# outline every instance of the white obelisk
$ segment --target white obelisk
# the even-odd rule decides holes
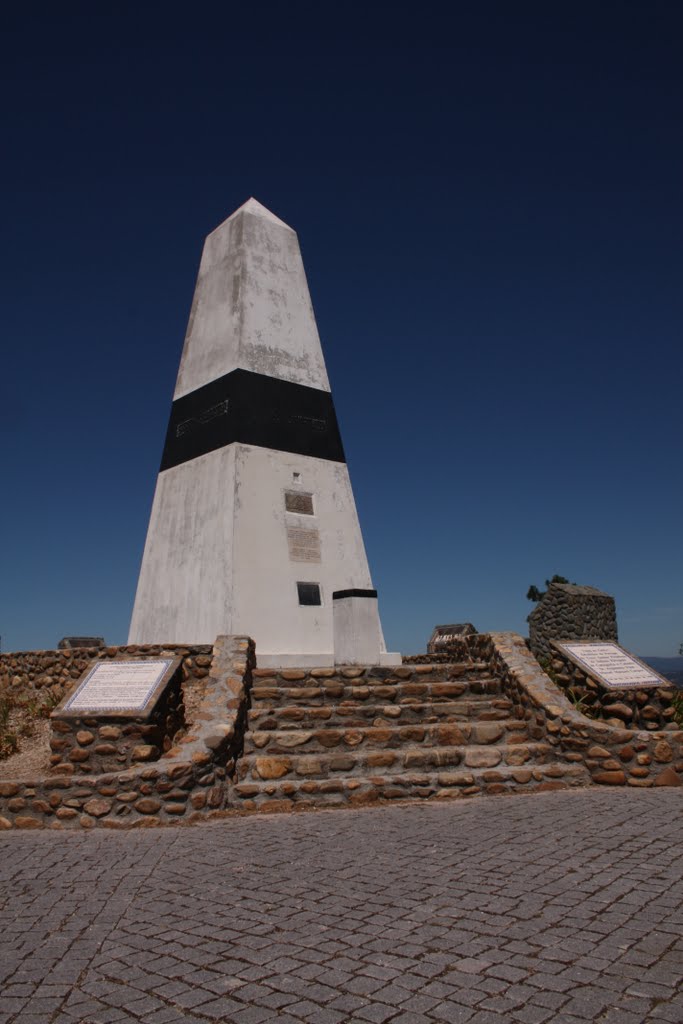
[[[207,237],[204,247],[147,534],[128,643],[212,643],[218,634],[248,634],[255,639],[259,665],[324,665],[353,662],[397,663],[398,656],[386,653],[377,607],[296,233],[252,198]]]

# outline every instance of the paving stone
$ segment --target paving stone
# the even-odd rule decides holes
[[[306,1018],[307,1024],[341,1024],[348,1019],[343,1013],[326,1007],[320,1008],[311,1014]],[[278,1016],[277,1021],[281,1020]]]
[[[350,994],[346,994],[339,997],[329,1004],[329,1008],[348,1013],[352,1013],[361,1007],[368,1004],[368,1000]]]
[[[195,1006],[201,1005],[201,1015],[208,1017],[213,1020],[220,1020],[231,1017],[239,1011],[245,1009],[245,1005],[227,997],[217,999],[213,999],[208,1001],[204,998],[197,1003],[192,1004]]]
[[[369,1005],[361,1007],[356,1011],[356,1017],[360,1020],[366,1020],[372,1022],[372,1024],[382,1024],[395,1016],[397,1012],[396,1008],[380,1003],[370,1003]]]
[[[526,1006],[512,1011],[510,1015],[513,1021],[518,1021],[522,1024],[541,1024],[552,1019],[554,1023],[560,1020],[553,1013],[551,1009],[530,1004]]]
[[[359,976],[343,986],[350,992],[370,996],[385,986],[385,979],[380,979],[370,976]]]
[[[592,790],[318,814],[237,819],[193,828],[165,828],[148,833],[2,833],[0,847],[0,1024],[49,1024],[114,1024],[136,1020],[143,1024],[196,1024],[223,1019],[244,1024],[343,1024],[351,1020],[395,1024],[488,1024],[588,1024],[681,1023],[683,1010],[673,992],[683,981],[681,848],[683,824],[670,790]]]
[[[438,1021],[442,1021],[446,1024],[465,1024],[470,1021],[474,1013],[474,1010],[460,1004],[452,1002],[443,1002],[433,1009],[431,1015]]]
[[[233,1011],[231,1018],[236,1024],[262,1024],[267,1020],[273,1019],[273,1015],[270,1011],[258,1006],[248,1006],[239,1011]]]

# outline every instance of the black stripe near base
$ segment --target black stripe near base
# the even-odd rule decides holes
[[[335,600],[352,597],[371,598],[377,598],[378,594],[377,590],[367,589],[350,589],[333,592],[333,600]]]
[[[160,469],[165,470],[236,442],[339,462],[346,462],[331,393],[241,369],[237,369],[173,402]]]

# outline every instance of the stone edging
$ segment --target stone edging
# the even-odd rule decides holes
[[[253,640],[243,637],[217,637],[204,695],[191,731],[156,762],[121,772],[95,776],[75,776],[61,772],[47,777],[0,782],[0,829],[65,828],[69,827],[122,829],[188,822],[225,815],[228,803],[235,763],[240,754],[252,670],[255,664]]]

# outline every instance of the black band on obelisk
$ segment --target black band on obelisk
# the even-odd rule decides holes
[[[237,369],[174,401],[160,467],[162,471],[236,442],[339,462],[346,462],[332,398],[328,392],[241,369]]]

